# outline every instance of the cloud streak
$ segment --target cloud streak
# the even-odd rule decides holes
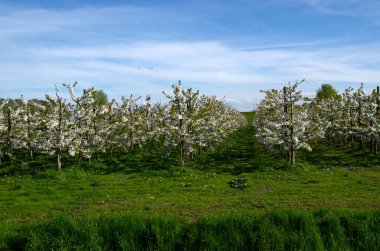
[[[298,3],[305,4],[311,7],[319,12],[324,14],[337,15],[349,16],[354,17],[368,18],[373,21],[380,16],[380,5],[379,1],[373,0],[284,0],[285,2],[290,3]]]

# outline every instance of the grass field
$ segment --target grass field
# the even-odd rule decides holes
[[[155,246],[141,248],[165,250],[157,238],[173,238],[168,250],[180,245],[173,240],[181,236],[185,244],[181,249],[196,247],[213,250],[220,237],[213,227],[225,229],[227,235],[236,235],[235,250],[239,250],[239,245],[248,245],[245,231],[252,229],[251,246],[269,250],[277,249],[269,224],[279,236],[278,249],[287,249],[290,239],[285,234],[294,227],[285,225],[292,221],[301,222],[301,230],[294,229],[294,249],[307,249],[307,245],[320,249],[341,250],[339,246],[360,249],[351,239],[350,234],[369,238],[362,250],[368,247],[380,247],[379,213],[380,207],[380,157],[368,155],[367,151],[333,146],[326,142],[313,142],[313,152],[297,152],[297,164],[290,168],[279,154],[268,152],[256,143],[253,127],[247,126],[229,137],[219,148],[199,156],[183,168],[153,162],[155,158],[140,154],[137,162],[132,153],[119,162],[96,162],[66,168],[60,173],[50,170],[31,172],[28,164],[0,168],[0,221],[1,249],[15,245],[35,245],[35,249],[64,248],[58,244],[74,231],[82,231],[85,239],[94,238],[89,247],[109,247],[102,231],[112,231],[106,227],[116,227],[122,232],[123,224],[137,224],[135,233],[123,233],[127,236],[137,234],[153,221],[164,228],[162,236],[155,236]],[[240,179],[248,184],[245,189],[232,189],[230,181]],[[209,238],[202,247],[201,232],[193,233],[195,231],[210,231]],[[60,233],[51,233],[52,247],[42,232],[56,231]],[[332,230],[322,230],[320,223],[324,217],[329,219],[326,226]],[[94,228],[94,236],[87,236],[83,228]],[[144,245],[137,241],[132,244],[117,242],[120,248],[124,245]],[[29,231],[36,232],[35,237],[25,237]],[[268,245],[262,243],[260,235],[266,236]],[[268,229],[257,228],[266,222]],[[309,231],[307,241],[303,231]],[[348,222],[355,227],[346,229]],[[338,236],[330,240],[329,234]],[[231,226],[233,230],[227,230],[227,226]],[[371,226],[375,220],[377,226]],[[275,223],[277,216],[280,223]]]
[[[231,189],[228,182],[237,178],[235,174],[210,171],[199,171],[188,168],[184,169],[178,169],[167,171],[148,171],[130,174],[114,173],[106,175],[73,169],[57,173],[53,171],[48,171],[34,175],[4,177],[0,179],[1,220],[14,221],[20,223],[51,218],[62,213],[75,217],[90,215],[106,215],[123,212],[131,212],[148,215],[163,214],[168,214],[191,221],[210,214],[250,213],[282,208],[291,208],[305,210],[324,208],[379,209],[380,205],[379,197],[380,193],[380,174],[379,170],[356,168],[345,169],[329,168],[319,170],[315,168],[287,170],[265,170],[246,173],[242,173],[238,176],[245,177],[249,186],[245,189]]]

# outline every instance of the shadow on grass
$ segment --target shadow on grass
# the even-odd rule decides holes
[[[194,161],[195,166],[201,169],[214,169],[223,172],[228,172],[234,174],[239,174],[245,172],[252,172],[265,169],[281,169],[287,167],[287,163],[283,160],[281,155],[277,151],[270,152],[263,147],[262,145],[258,144],[255,135],[255,130],[253,126],[247,125],[249,126],[244,127],[230,135],[226,140],[215,149],[197,157]]]
[[[321,169],[328,168],[342,167],[347,168],[365,167],[367,168],[380,167],[380,156],[372,155],[368,150],[364,148],[360,148],[357,146],[351,147],[339,145],[335,145],[325,140],[320,141],[312,144],[311,146],[313,150],[312,152],[300,151],[300,155],[299,153],[300,160],[310,163]]]
[[[213,150],[204,151],[193,159],[186,162],[187,167],[204,170],[216,170],[220,172],[230,172],[236,174],[244,172],[250,172],[278,164],[278,156],[272,156],[261,148],[256,142],[254,128],[251,126],[246,126],[233,133]],[[79,164],[77,157],[73,158],[65,154],[62,158],[62,169],[77,168],[100,174],[123,173],[127,174],[151,171],[169,170],[174,167],[178,167],[178,158],[179,154],[176,150],[172,150],[171,154],[165,155],[165,149],[155,144],[150,147],[140,148],[138,147],[130,149],[128,152],[114,151],[112,157],[102,153],[94,157],[90,161],[82,160]],[[56,168],[54,155],[49,155],[37,154],[33,160],[25,160],[25,153],[20,152],[16,155],[12,164],[4,163],[0,166],[0,176],[9,175],[33,174],[47,170],[53,170]]]

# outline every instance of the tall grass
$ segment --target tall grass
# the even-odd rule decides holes
[[[0,229],[1,237],[0,249],[23,250],[141,250],[380,250],[380,211],[370,212],[320,210],[312,213],[292,210],[281,210],[257,216],[242,215],[216,216],[201,219],[192,223],[186,223],[178,219],[162,217],[141,217],[128,215],[103,218],[71,219],[62,215],[51,221],[18,228],[17,231],[9,231],[10,225],[1,225]]]

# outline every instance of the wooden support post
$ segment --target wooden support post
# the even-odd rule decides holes
[[[377,103],[376,111],[376,115],[375,115],[377,119],[380,119],[380,100],[379,96],[380,92],[380,87],[378,86],[377,85],[376,96],[376,105]],[[378,147],[378,139],[379,135],[377,135],[374,140],[374,155],[377,155]]]

